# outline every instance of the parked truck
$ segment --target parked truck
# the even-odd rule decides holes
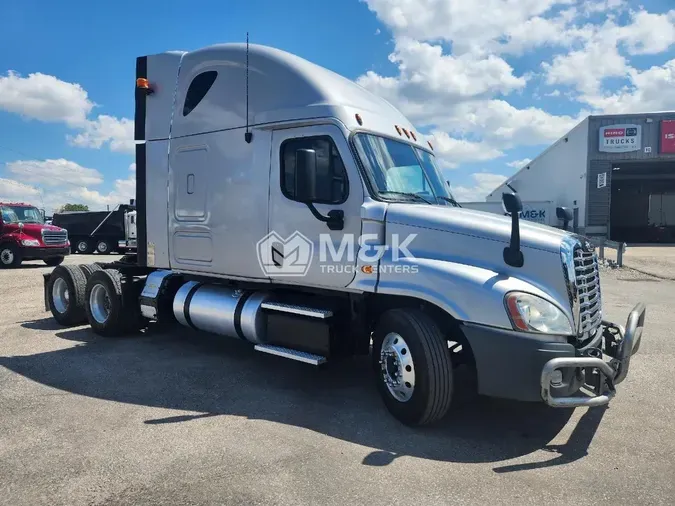
[[[48,266],[56,266],[62,263],[65,256],[69,254],[70,248],[67,231],[59,227],[45,224],[44,213],[35,206],[20,202],[0,202],[0,268],[18,267],[25,260],[43,260]]]
[[[111,211],[67,211],[53,214],[52,223],[67,230],[69,234],[73,253],[89,254],[95,252],[102,254],[109,254],[115,251],[123,252],[131,249],[127,241],[127,221],[126,214],[133,211],[133,206],[122,204],[117,206]]]
[[[136,59],[137,254],[116,262],[59,267],[44,279],[45,306],[62,326],[88,323],[96,334],[116,337],[151,325],[179,325],[249,342],[254,350],[315,365],[370,353],[377,387],[388,410],[405,424],[420,425],[438,421],[451,409],[456,369],[464,364],[475,371],[479,394],[565,407],[606,405],[628,373],[632,357],[640,346],[646,306],[637,303],[623,326],[604,320],[598,262],[590,242],[572,233],[519,219],[522,204],[516,194],[504,194],[505,216],[460,208],[444,183],[430,142],[392,105],[345,78],[284,51],[257,45],[223,44],[189,52],[169,52]]]

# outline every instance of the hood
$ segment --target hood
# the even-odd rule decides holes
[[[42,230],[57,231],[64,230],[61,228],[56,226],[43,224],[33,223],[24,223],[23,230],[23,234],[28,236],[37,238],[41,238]],[[4,224],[4,233],[19,233],[19,227],[18,223]]]
[[[396,203],[388,205],[386,222],[410,226],[437,230],[502,242],[508,245],[511,235],[511,218],[507,216],[502,216],[492,213],[453,207],[403,204]],[[555,228],[526,221],[521,219],[520,224],[521,248],[535,248],[559,254],[562,239],[570,233]]]

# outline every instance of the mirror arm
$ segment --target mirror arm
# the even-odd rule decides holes
[[[307,207],[309,208],[313,216],[318,220],[326,223],[330,230],[342,230],[344,227],[344,211],[340,210],[331,210],[328,214],[328,216],[324,216],[317,210],[312,202],[306,202]]]
[[[524,264],[524,257],[520,247],[519,218],[519,212],[512,212],[511,214],[512,222],[510,242],[510,246],[503,249],[503,256],[505,263],[514,267],[522,267]]]

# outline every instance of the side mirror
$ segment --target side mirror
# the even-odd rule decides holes
[[[308,203],[316,200],[316,151],[311,149],[300,149],[296,151],[295,197],[298,201]]]
[[[573,212],[569,208],[563,207],[557,207],[556,210],[556,215],[558,219],[569,222],[573,220]]]
[[[516,214],[522,211],[522,202],[519,195],[515,193],[503,193],[502,198],[503,206],[506,213],[512,214]]]
[[[563,229],[567,231],[569,222],[573,220],[574,216],[572,211],[568,208],[564,207],[556,207],[556,215],[558,219],[563,221]]]

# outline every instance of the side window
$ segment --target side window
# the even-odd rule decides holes
[[[200,103],[214,83],[217,76],[217,71],[206,71],[196,76],[190,84],[187,91],[183,111],[183,116],[186,116]]]
[[[315,202],[329,204],[339,204],[344,202],[348,195],[348,181],[346,171],[342,160],[336,146],[331,138],[327,136],[309,137],[287,140],[281,145],[281,183],[283,195],[292,200],[296,200],[296,180],[295,176],[296,170],[296,151],[300,149],[310,149],[316,152],[317,159],[316,163],[317,177],[317,197]]]

